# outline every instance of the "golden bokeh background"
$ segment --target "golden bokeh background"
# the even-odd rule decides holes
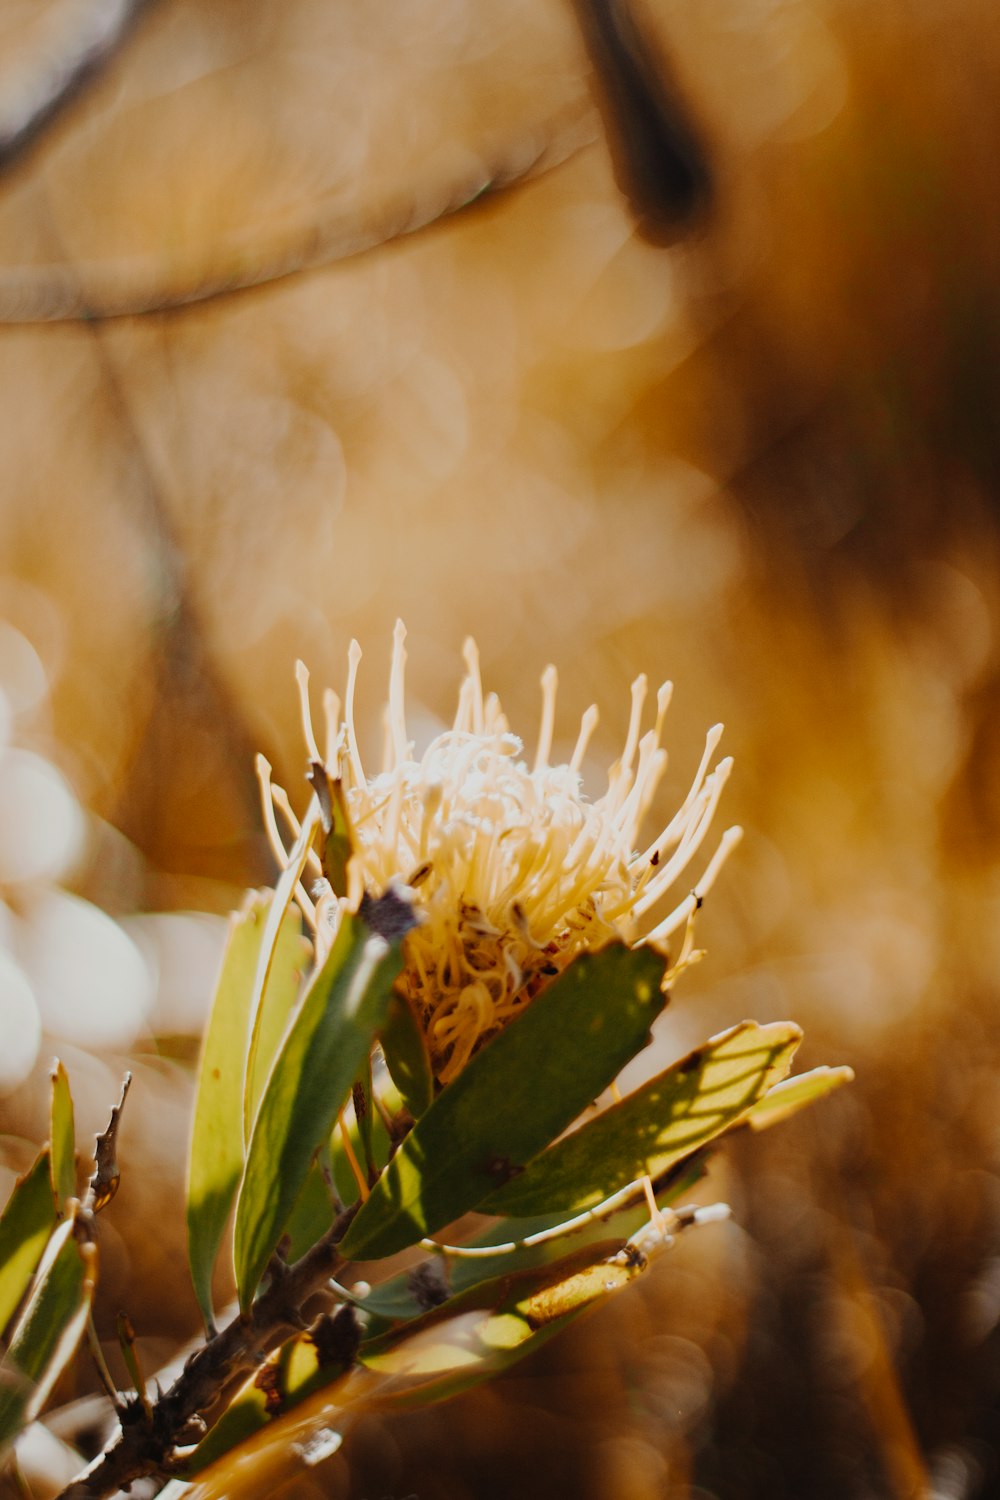
[[[637,13],[705,147],[715,185],[707,211],[669,247],[643,241],[617,184],[588,61],[569,0],[284,0],[157,0],[114,59],[0,181],[0,887],[0,1122],[10,1174],[45,1131],[46,1067],[57,1050],[71,1068],[82,1134],[99,1128],[126,1063],[135,1067],[121,1193],[105,1229],[103,1284],[128,1306],[153,1366],[195,1328],[179,1212],[193,1043],[207,1001],[226,911],[271,873],[257,809],[252,752],[261,749],[293,792],[303,767],[293,662],[302,656],[318,684],[342,685],[350,637],[363,642],[361,712],[376,745],[394,619],[407,620],[411,717],[428,731],[452,710],[467,633],[515,728],[533,734],[546,662],[560,667],[559,734],[572,745],[581,711],[596,699],[603,715],[588,764],[592,790],[622,740],[635,673],[675,679],[664,808],[686,787],[707,727],[721,718],[736,765],[723,814],[748,834],[702,915],[706,961],[683,981],[655,1047],[665,1056],[745,1016],[798,1019],[808,1032],[802,1063],[851,1062],[856,1085],[774,1136],[735,1145],[711,1186],[734,1204],[735,1222],[693,1234],[651,1281],[488,1390],[430,1413],[358,1424],[338,1455],[308,1476],[290,1472],[288,1495],[441,1499],[555,1492],[613,1500],[924,1496],[952,1500],[1000,1494],[1000,1115],[1000,214],[995,187],[1000,29],[990,0],[856,6],[848,0],[649,0]],[[17,95],[74,17],[72,0],[0,5],[0,101]]]

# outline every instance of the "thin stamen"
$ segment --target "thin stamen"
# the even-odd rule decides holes
[[[475,641],[471,636],[464,641],[462,653],[472,686],[473,733],[480,734],[484,733],[484,704],[480,668],[479,650]]]
[[[391,726],[393,746],[398,764],[409,758],[409,747],[406,734],[404,696],[404,682],[406,657],[405,644],[406,630],[402,621],[397,619],[394,631],[389,697],[389,721]]]
[[[543,696],[543,707],[537,749],[533,768],[536,773],[547,765],[551,749],[554,728],[555,706],[558,678],[556,667],[550,664],[544,670],[541,680]]]
[[[358,744],[354,719],[354,700],[358,669],[362,655],[359,643],[352,639],[348,654],[348,662],[349,666],[345,705],[345,721],[350,761],[356,784],[360,787],[364,786],[366,781]]]
[[[579,773],[588,746],[599,719],[599,712],[596,705],[591,705],[582,715],[579,735],[569,765],[572,772]]]
[[[301,659],[295,662],[295,673],[300,699],[300,709],[305,742],[311,761],[317,762],[321,759],[317,743],[314,736],[309,697],[309,671]]]

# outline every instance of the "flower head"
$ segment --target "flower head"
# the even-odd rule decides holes
[[[354,696],[361,651],[352,641],[344,706],[331,692],[325,696],[326,748],[321,757],[311,726],[305,669],[299,668],[308,751],[340,786],[353,837],[348,892],[321,892],[317,909],[305,897],[306,911],[322,928],[322,917],[400,881],[412,889],[420,921],[405,941],[405,966],[398,985],[423,1028],[435,1076],[445,1084],[461,1070],[478,1046],[503,1026],[580,952],[599,948],[614,938],[664,947],[677,930],[685,935],[672,973],[692,958],[691,921],[740,831],[727,830],[697,884],[663,915],[661,910],[706,836],[732,761],[711,765],[722,727],[710,730],[702,759],[683,805],[651,843],[639,846],[639,830],[667,765],[660,739],[672,685],[658,689],[654,727],[641,732],[648,683],[643,675],[632,684],[632,712],[623,752],[610,769],[604,793],[592,801],[583,790],[580,769],[598,717],[596,706],[586,712],[569,762],[551,764],[557,678],[552,666],[542,675],[543,707],[537,746],[529,764],[522,742],[510,729],[496,695],[483,693],[476,647],[470,639],[464,649],[466,669],[453,726],[432,741],[418,759],[407,733],[404,708],[405,630],[400,622],[395,631],[382,770],[366,775],[354,724]],[[284,793],[265,777],[269,823],[278,859],[287,859],[271,804],[298,830]]]

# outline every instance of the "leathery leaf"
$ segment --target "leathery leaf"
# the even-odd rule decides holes
[[[187,1207],[189,1263],[197,1298],[206,1322],[212,1323],[211,1281],[212,1270],[244,1164],[243,1116],[247,1051],[252,1022],[251,1005],[264,941],[272,914],[272,896],[254,892],[238,915],[233,916],[200,1060],[189,1157]],[[265,986],[256,1060],[258,1071],[274,1050],[292,1008],[309,955],[297,910],[289,907],[279,923]],[[258,1095],[264,1082],[252,1080]]]
[[[87,1321],[96,1279],[97,1247],[80,1233],[73,1214],[56,1229],[43,1256],[30,1298],[12,1330],[9,1347],[0,1366],[0,1453],[40,1411],[58,1377],[74,1353]]]
[[[491,1195],[480,1205],[483,1212],[516,1216],[577,1211],[592,1207],[645,1173],[655,1177],[726,1130],[786,1075],[803,1033],[791,1022],[762,1026],[748,1020],[718,1035],[537,1157],[524,1173]]]
[[[665,1002],[661,989],[665,962],[649,949],[631,950],[616,942],[593,954],[582,954],[443,1089],[401,1145],[354,1220],[340,1247],[345,1258],[374,1259],[395,1253],[475,1207],[521,1170],[595,1099],[648,1040],[650,1026]]]
[[[57,1220],[57,1211],[52,1189],[49,1149],[44,1149],[28,1172],[18,1179],[0,1218],[0,1334],[4,1329],[23,1298]]]
[[[254,1124],[237,1202],[234,1239],[234,1261],[241,1308],[246,1309],[292,1212],[318,1149],[328,1140],[335,1121],[385,1019],[393,983],[401,966],[400,948],[406,927],[389,939],[374,933],[364,920],[345,914],[330,953],[313,979],[282,1042],[267,1081]]]

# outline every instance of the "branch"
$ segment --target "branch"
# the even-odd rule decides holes
[[[673,80],[667,59],[635,18],[633,0],[572,0],[579,28],[596,76],[596,95],[604,120],[616,181],[627,200],[640,233],[654,245],[671,245],[707,208],[711,194],[711,173],[699,134]]]
[[[193,1353],[172,1385],[153,1402],[148,1420],[138,1400],[129,1404],[127,1415],[116,1437],[80,1477],[63,1490],[57,1500],[103,1500],[143,1476],[168,1472],[171,1455],[192,1418],[210,1409],[232,1379],[256,1367],[285,1331],[301,1327],[301,1309],[310,1296],[323,1289],[342,1264],[336,1249],[359,1206],[354,1204],[339,1215],[327,1233],[297,1263],[275,1275],[245,1317],[237,1315],[224,1329]]]
[[[149,0],[86,0],[74,8],[82,12],[56,41],[55,48],[38,61],[27,79],[13,95],[0,99],[0,171],[7,169],[33,145],[46,129],[103,69],[119,49]]]
[[[556,114],[533,131],[490,147],[479,162],[461,167],[445,180],[404,187],[369,211],[332,209],[327,216],[319,206],[316,221],[269,234],[263,227],[248,240],[232,237],[219,243],[213,256],[221,271],[180,268],[171,286],[161,290],[162,264],[154,259],[112,262],[85,268],[41,266],[4,267],[0,276],[0,325],[76,321],[88,322],[165,313],[196,304],[233,298],[345,260],[355,259],[401,239],[433,229],[451,217],[469,213],[482,201],[517,189],[567,162],[598,139],[599,127],[592,104],[587,102]]]

